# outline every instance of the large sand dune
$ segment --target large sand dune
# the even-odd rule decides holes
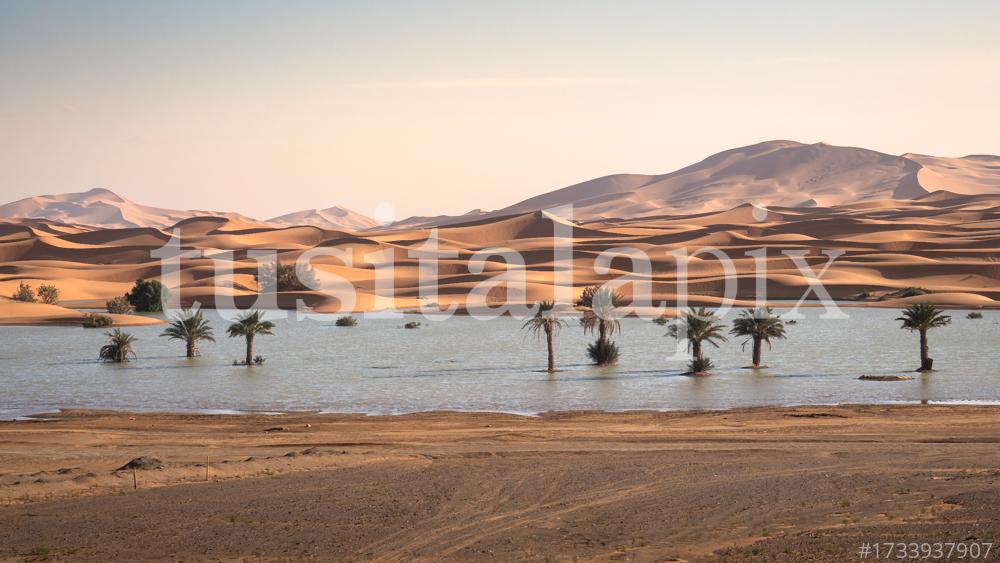
[[[496,211],[474,210],[459,216],[415,216],[393,223],[392,228],[402,230],[466,223],[573,205],[575,220],[589,220],[722,211],[748,203],[771,207],[804,208],[846,205],[886,205],[886,200],[913,200],[941,190],[960,195],[1000,194],[1000,156],[972,155],[960,159],[913,154],[898,156],[860,148],[777,140],[723,151],[682,169],[660,175],[616,174],[593,179],[530,198]],[[256,227],[297,226],[307,225],[325,229],[361,231],[381,228],[376,220],[340,206],[299,211],[260,221],[231,212],[185,211],[144,206],[104,189],[94,189],[87,192],[31,197],[0,206],[0,218],[46,219],[62,223],[108,228],[144,227],[165,228],[192,217],[216,216]]]

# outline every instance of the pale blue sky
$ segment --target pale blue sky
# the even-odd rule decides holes
[[[618,172],[661,173],[683,166],[719,150],[776,138],[861,146],[892,153],[911,151],[951,156],[1000,152],[1000,2],[839,2],[818,6],[811,3],[523,2],[107,2],[0,0],[0,192],[4,201],[31,195],[105,187],[146,204],[232,210],[265,217],[305,208],[342,204],[369,215],[380,201],[394,204],[400,215],[458,213],[477,207],[493,208],[592,177]]]

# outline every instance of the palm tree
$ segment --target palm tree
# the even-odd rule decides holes
[[[719,342],[726,342],[727,340],[723,333],[725,326],[715,314],[704,308],[692,308],[679,320],[671,325],[667,335],[679,339],[684,337],[687,341],[687,348],[692,354],[692,361],[689,365],[690,373],[707,373],[713,366],[709,358],[705,357],[702,352],[702,345],[705,341],[717,348]]]
[[[170,326],[165,329],[161,336],[165,336],[171,339],[186,341],[186,356],[191,359],[197,355],[196,343],[198,340],[215,341],[212,327],[204,318],[201,310],[194,312],[185,309],[173,319]]]
[[[745,309],[734,321],[730,334],[747,338],[741,345],[745,351],[746,344],[752,342],[753,356],[752,367],[756,369],[763,367],[761,363],[762,343],[766,342],[770,350],[772,339],[786,339],[785,325],[780,316],[773,314],[771,307],[758,307],[750,309]]]
[[[620,321],[614,317],[615,310],[620,304],[622,300],[622,295],[606,286],[603,286],[591,292],[589,310],[585,312],[581,322],[585,333],[591,333],[596,332],[598,336],[597,341],[588,347],[588,353],[593,361],[598,365],[610,365],[616,363],[618,356],[618,350],[614,342],[609,341],[609,337],[621,330]]]
[[[541,301],[536,304],[537,308],[536,314],[525,322],[521,329],[526,329],[539,338],[544,334],[546,340],[548,356],[548,372],[553,374],[556,370],[555,367],[554,344],[554,336],[565,323],[561,319],[557,317],[554,311],[554,301]]]
[[[901,328],[918,332],[920,336],[920,347],[921,367],[916,371],[932,371],[933,359],[929,357],[929,350],[927,332],[931,329],[945,326],[951,323],[951,317],[945,314],[933,304],[922,303],[911,305],[902,311],[902,317],[895,319],[903,323]]]
[[[228,327],[227,333],[230,338],[239,337],[244,337],[246,340],[246,365],[252,365],[254,360],[253,353],[253,344],[254,336],[258,334],[265,335],[273,335],[272,330],[274,327],[274,323],[262,319],[262,311],[252,311],[238,317],[236,321]]]
[[[124,363],[128,362],[130,357],[137,358],[133,348],[135,337],[116,328],[112,331],[104,333],[107,337],[107,344],[100,349],[99,358],[105,362]]]

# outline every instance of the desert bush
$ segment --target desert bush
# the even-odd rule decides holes
[[[254,276],[257,283],[259,292],[266,292],[275,291],[275,283],[277,291],[304,291],[318,286],[318,282],[313,268],[305,265],[299,266],[292,264],[283,264],[279,262],[262,263],[259,270]]]
[[[134,309],[125,296],[119,296],[107,301],[106,304],[106,308],[109,313],[116,314],[131,314]]]
[[[37,294],[39,301],[45,304],[57,304],[59,297],[59,291],[57,287],[53,285],[43,284],[38,289]]]
[[[918,287],[908,287],[896,292],[896,297],[904,298],[924,295],[929,293],[926,289]]]
[[[169,298],[169,290],[157,280],[145,280],[139,277],[136,281],[131,291],[125,295],[126,300],[132,305],[137,312],[162,312],[164,302]]]
[[[600,365],[612,365],[616,363],[619,357],[619,350],[616,344],[612,341],[600,339],[589,345],[587,351],[588,355],[595,364]]]
[[[30,284],[23,281],[19,283],[18,289],[12,294],[12,299],[19,301],[32,303],[36,302],[36,298],[35,293]]]
[[[663,326],[667,325],[670,321],[670,317],[664,314],[660,316],[653,319],[653,322],[658,325]]]
[[[417,321],[411,321],[404,324],[404,328],[409,329],[415,329],[420,327],[421,323]]]
[[[111,318],[97,313],[87,313],[83,318],[82,324],[84,328],[102,328],[111,326],[113,322]]]
[[[352,327],[357,325],[358,323],[357,319],[350,315],[346,315],[338,318],[335,322],[335,325],[339,327]]]
[[[980,312],[971,312],[967,314],[966,318],[969,319],[982,319],[984,315]]]

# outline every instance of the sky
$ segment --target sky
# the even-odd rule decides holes
[[[946,156],[1000,153],[1000,2],[638,2],[620,1],[468,2],[154,1],[0,0],[0,203],[29,196],[107,188],[143,204],[174,208],[236,211],[263,219],[298,210],[342,205],[367,215],[393,208],[397,217],[463,213],[475,208],[497,209],[534,195],[610,173],[666,173],[725,149],[776,139],[858,146],[894,154],[913,152]]]

